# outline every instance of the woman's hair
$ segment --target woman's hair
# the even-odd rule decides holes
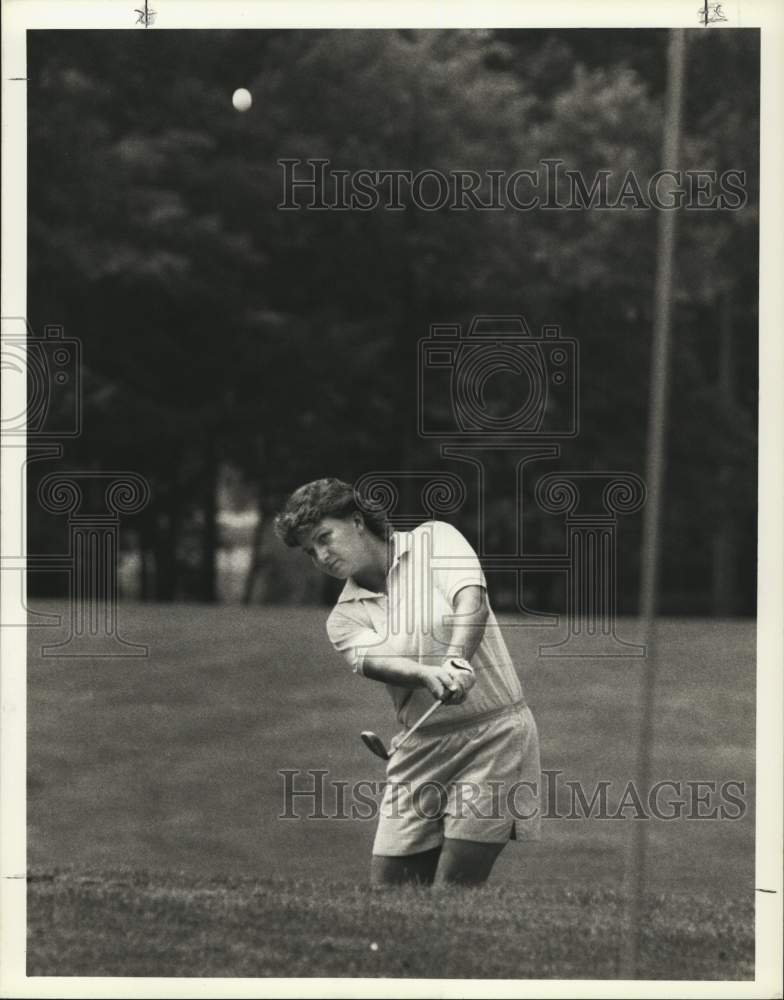
[[[274,527],[277,534],[288,547],[299,546],[299,532],[311,529],[325,517],[344,519],[356,512],[360,513],[368,529],[380,539],[386,540],[393,529],[387,519],[385,511],[376,509],[349,484],[335,478],[324,478],[307,483],[293,492],[274,521]]]

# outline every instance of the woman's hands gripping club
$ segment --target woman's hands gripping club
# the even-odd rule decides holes
[[[449,657],[439,667],[425,668],[422,673],[424,685],[436,699],[447,705],[456,705],[462,703],[475,682],[475,675],[473,669],[467,660],[456,657]]]

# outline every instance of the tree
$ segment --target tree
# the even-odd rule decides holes
[[[218,483],[227,464],[243,476],[265,521],[293,485],[324,474],[354,478],[370,469],[431,467],[436,454],[416,433],[417,343],[432,322],[466,322],[477,313],[525,312],[533,326],[555,321],[582,346],[582,433],[563,453],[571,467],[641,469],[653,265],[654,211],[420,211],[404,188],[401,211],[280,211],[284,159],[327,158],[331,169],[540,170],[543,159],[558,158],[589,181],[600,170],[647,177],[656,169],[661,125],[663,33],[457,31],[35,32],[30,36],[29,278],[31,322],[60,322],[85,344],[87,407],[85,436],[68,449],[69,462],[136,469],[153,484],[153,501],[139,523],[158,598],[215,597]],[[675,369],[679,380],[671,468],[671,538],[704,540],[683,548],[694,553],[694,581],[705,579],[707,527],[740,515],[753,521],[754,497],[746,490],[754,449],[755,351],[734,351],[731,407],[726,387],[717,391],[716,336],[721,303],[730,300],[734,331],[723,342],[754,336],[756,283],[755,94],[741,83],[754,78],[758,46],[755,33],[721,32],[695,47],[683,165],[747,168],[751,201],[743,211],[688,216],[681,225]],[[716,96],[707,87],[703,63],[726,70],[735,84]],[[237,85],[249,86],[255,103],[244,116],[231,109],[230,95]],[[737,512],[711,507],[718,475]],[[538,514],[532,530],[547,530]]]

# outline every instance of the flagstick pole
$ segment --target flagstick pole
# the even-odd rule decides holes
[[[654,316],[648,425],[646,478],[647,500],[644,513],[641,576],[640,617],[642,640],[647,652],[643,665],[639,731],[635,780],[639,795],[646,795],[650,784],[654,743],[655,691],[657,648],[655,626],[660,557],[660,529],[666,461],[666,442],[676,220],[676,210],[661,210],[658,220],[657,261],[654,300]],[[632,821],[629,856],[626,868],[626,917],[622,937],[621,976],[629,980],[639,975],[641,927],[645,897],[648,829],[644,821]],[[685,35],[683,29],[672,29],[669,33],[667,94],[663,132],[662,169],[677,170],[680,143],[685,64]]]

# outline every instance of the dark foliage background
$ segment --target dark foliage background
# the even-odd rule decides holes
[[[656,212],[281,212],[281,157],[328,157],[333,168],[531,169],[553,155],[589,177],[602,168],[647,178],[659,167],[667,34],[658,30],[416,31],[36,31],[28,33],[29,320],[36,333],[52,322],[83,342],[85,432],[68,446],[58,468],[135,470],[152,484],[151,504],[122,528],[143,600],[220,600],[219,553],[240,544],[252,551],[241,595],[245,600],[318,600],[317,585],[296,585],[291,560],[268,536],[269,515],[296,484],[326,474],[352,479],[372,469],[461,469],[416,435],[416,345],[434,321],[467,323],[475,313],[524,313],[533,329],[554,322],[581,343],[581,435],[567,445],[554,468],[643,472],[655,266]],[[745,170],[750,201],[742,211],[679,212],[662,594],[665,613],[751,614],[755,609],[759,84],[758,31],[689,32],[682,169]],[[621,611],[636,610],[640,515],[622,523],[620,557]],[[65,525],[30,505],[30,552],[63,549]],[[526,511],[526,546],[532,550],[561,546],[560,531],[530,503]],[[490,513],[497,544],[505,544],[514,526],[513,496],[494,493]],[[531,575],[529,603],[547,610],[561,600],[554,581]],[[256,528],[238,529],[224,515],[252,507],[261,514]],[[238,85],[252,90],[254,106],[243,116],[229,100]],[[29,494],[51,465],[33,462]],[[32,580],[39,593],[60,583],[42,575]],[[509,478],[510,459],[500,456],[495,473]]]

